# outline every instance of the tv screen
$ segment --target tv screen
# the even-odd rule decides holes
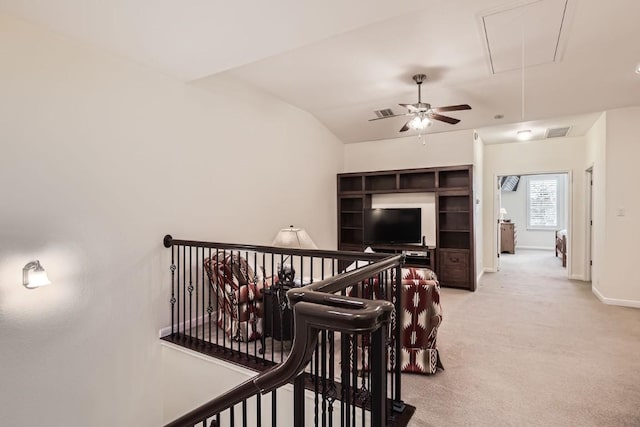
[[[365,209],[364,214],[364,240],[366,244],[382,244],[405,243],[421,243],[421,208],[375,208],[373,209]]]

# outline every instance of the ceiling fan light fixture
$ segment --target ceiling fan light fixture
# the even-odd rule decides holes
[[[418,130],[423,130],[430,126],[431,124],[431,120],[427,117],[422,117],[418,115],[417,115],[409,122],[409,126],[411,129]]]
[[[523,141],[528,140],[532,138],[532,131],[527,129],[528,130],[521,130],[517,132],[517,139],[521,141]]]

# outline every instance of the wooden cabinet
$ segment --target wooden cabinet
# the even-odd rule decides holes
[[[451,249],[443,249],[439,249],[439,261],[438,259],[439,270],[438,277],[441,283],[447,286],[467,288],[469,285],[469,273],[470,269],[469,260],[469,250]]]
[[[476,287],[473,220],[473,184],[472,165],[461,166],[338,174],[337,178],[338,200],[338,250],[364,250],[364,230],[363,225],[364,209],[372,207],[372,195],[383,193],[436,193],[436,248],[429,248],[429,265],[438,275],[441,285],[463,288],[474,291]],[[425,250],[415,246],[417,251]],[[403,250],[397,246],[397,251]]]
[[[515,254],[515,247],[517,243],[517,231],[516,227],[514,223],[501,222],[500,227],[500,253],[508,253]]]

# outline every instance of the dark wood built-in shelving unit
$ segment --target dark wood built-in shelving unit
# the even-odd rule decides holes
[[[473,173],[471,165],[460,166],[338,174],[337,179],[338,215],[338,250],[364,250],[364,209],[372,207],[372,194],[391,193],[436,193],[436,248],[413,245],[382,245],[372,249],[382,252],[396,253],[406,251],[418,251],[424,253],[424,258],[414,256],[407,259],[408,265],[429,267],[437,272],[441,285],[467,289],[475,291],[476,287],[473,218]]]

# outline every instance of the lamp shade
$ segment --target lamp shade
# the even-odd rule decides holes
[[[500,214],[504,215],[507,214],[507,210],[504,208],[500,208]]]
[[[292,226],[280,230],[273,241],[272,246],[277,247],[284,248],[307,249],[317,249],[317,247],[307,232],[303,229]]]

